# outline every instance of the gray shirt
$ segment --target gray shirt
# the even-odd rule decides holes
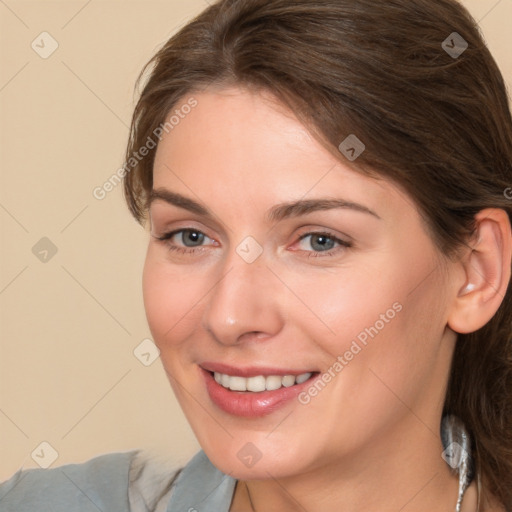
[[[8,480],[0,484],[0,512],[201,512],[205,511],[228,512],[237,481],[218,470],[201,449],[185,467],[163,471],[161,467],[140,451],[121,452],[102,455],[80,464],[70,464],[50,469],[34,469],[20,470]]]

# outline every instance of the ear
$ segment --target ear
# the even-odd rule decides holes
[[[470,251],[459,264],[463,267],[463,278],[457,284],[457,293],[448,316],[448,326],[454,331],[461,334],[473,332],[481,328],[495,315],[505,296],[511,276],[512,250],[512,233],[510,221],[506,212],[501,209],[486,209],[481,211],[475,216],[476,228],[474,241],[470,246]]]

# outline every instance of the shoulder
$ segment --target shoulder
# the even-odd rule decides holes
[[[233,495],[236,482],[233,478],[223,473],[211,463],[204,451],[200,450],[184,467],[180,467],[168,457],[149,452],[138,451],[134,456],[130,466],[128,491],[129,497],[130,512],[184,512],[196,510],[215,510],[215,512],[228,512]]]
[[[107,512],[179,512],[201,508],[221,512],[228,512],[236,481],[213,466],[203,451],[198,453],[182,468],[164,458],[139,450],[134,451],[105,454],[79,464],[70,464],[50,469],[36,469],[20,470],[8,480],[0,484],[0,511],[5,512],[37,512],[44,510],[55,512],[87,512],[100,510]]]
[[[129,471],[137,451],[130,451],[101,455],[82,463],[65,465],[49,469],[33,469],[19,470],[8,480],[0,484],[0,511],[5,512],[34,512],[42,510],[52,510],[56,512],[77,512],[93,510],[103,510],[113,512],[129,510],[128,503],[128,493]]]

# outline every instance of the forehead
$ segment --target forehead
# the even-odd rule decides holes
[[[241,88],[230,88],[193,94],[196,106],[180,116],[179,121],[162,139],[158,146],[154,167],[154,188],[164,187],[189,196],[197,196],[206,203],[227,198],[233,206],[245,210],[254,202],[265,203],[268,208],[279,201],[328,196],[377,205],[388,202],[403,194],[389,182],[368,177],[352,169],[342,155],[337,159],[317,141],[289,110],[268,94],[255,93]],[[186,96],[168,116],[173,116],[191,96]]]
[[[282,162],[284,156],[291,157],[308,153],[319,151],[307,130],[299,122],[293,114],[267,93],[255,93],[244,89],[231,87],[227,89],[217,89],[193,95],[197,105],[180,119],[176,119],[176,110],[180,110],[179,104],[167,117],[175,120],[172,129],[165,133],[157,149],[155,171],[161,162],[193,162],[207,163],[208,167],[220,163],[227,167],[249,168],[253,163],[261,166],[271,164],[277,165]],[[325,166],[330,162],[326,159],[322,159]],[[192,147],[197,150],[192,153],[188,150]]]

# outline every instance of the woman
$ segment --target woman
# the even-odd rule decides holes
[[[470,15],[455,0],[317,0],[223,0],[211,6],[168,41],[151,62],[152,68],[135,110],[126,161],[125,192],[131,213],[151,232],[144,272],[144,298],[148,321],[172,387],[203,449],[184,469],[146,478],[150,463],[134,453],[105,455],[82,465],[18,474],[2,486],[1,510],[36,510],[39,489],[51,487],[45,498],[55,510],[84,510],[93,503],[100,510],[331,511],[504,511],[512,509],[512,302],[510,286],[512,244],[510,187],[512,183],[512,124],[504,82]],[[63,471],[76,487],[67,495],[61,482]]]

